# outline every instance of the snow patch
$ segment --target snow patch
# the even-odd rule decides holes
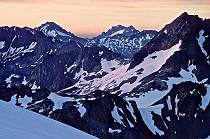
[[[123,33],[125,29],[121,29],[123,30],[120,30],[110,35],[110,37],[112,37],[119,34],[123,34]]]
[[[207,85],[206,88],[207,88],[207,92],[205,96],[201,96],[202,98],[202,105],[199,107],[204,110],[205,110],[208,105],[210,101],[210,85]]]
[[[179,116],[178,115],[178,104],[179,100],[178,97],[178,93],[175,98],[175,115]]]
[[[57,35],[56,31],[54,30],[49,30],[47,33],[49,36],[56,37]]]
[[[79,104],[78,112],[79,111],[80,112],[80,116],[83,117],[86,111],[86,108],[81,104]]]
[[[203,43],[205,42],[206,37],[209,37],[207,36],[203,36],[204,34],[204,30],[201,30],[199,33],[199,38],[196,38],[201,49],[204,54],[207,58],[208,60],[209,58],[209,57],[206,51],[203,47]]]
[[[12,80],[11,82],[12,78],[20,78],[20,76],[15,74],[11,74],[8,78],[5,79],[6,83],[8,84],[7,87],[11,87],[11,86]]]
[[[35,81],[32,86],[31,89],[33,90],[41,88],[39,87],[41,86],[37,86],[36,83],[36,81]]]
[[[111,111],[112,116],[118,123],[123,124],[122,119],[123,118],[119,115],[118,110],[119,110],[121,109],[119,109],[115,106],[112,112]],[[122,112],[123,111],[121,111],[121,112]]]
[[[155,113],[161,116],[161,110],[164,106],[163,104],[159,104],[159,105],[147,107],[145,108],[141,108],[139,109],[142,117],[143,119],[143,120],[147,126],[154,134],[158,133],[160,135],[164,135],[164,132],[160,130],[154,125],[154,121],[153,121],[151,112],[153,111]]]
[[[114,129],[110,128],[109,127],[108,132],[112,133],[115,132],[119,133],[123,131],[121,129],[117,129],[113,130]]]
[[[99,51],[99,56],[102,56],[103,55],[103,51]]]
[[[169,121],[171,121],[170,117],[168,116],[165,118]]]
[[[22,104],[20,105],[24,108],[26,108],[28,103],[32,101],[32,98],[27,96],[24,96],[24,98],[18,98],[18,102]]]
[[[35,47],[37,44],[37,42],[32,42],[29,46],[28,48],[23,51],[22,52],[22,53],[33,52]]]
[[[61,36],[70,36],[66,34],[57,30],[56,29],[57,34]]]
[[[48,99],[50,99],[54,102],[53,111],[57,109],[61,109],[64,102],[69,101],[73,101],[73,98],[67,97],[63,97],[58,95],[54,93],[51,93],[48,97]]]
[[[149,35],[151,34],[146,34],[146,39],[150,39],[149,40],[153,38]]]
[[[8,103],[15,105],[17,101],[16,100],[17,94],[16,94],[11,97],[11,101]]]
[[[3,49],[5,46],[5,41],[0,41],[0,49]]]
[[[76,43],[80,48],[84,46],[80,45],[77,41]]]
[[[169,95],[168,98],[166,100],[168,105],[168,109],[171,110],[172,110],[171,99],[171,97]]]
[[[119,61],[114,60],[108,61],[107,60],[102,58],[101,61],[102,70],[109,73],[109,72],[113,71],[110,69],[115,68],[119,67]]]
[[[79,72],[75,74],[74,80],[75,79],[79,79],[85,71],[83,71],[85,70],[81,67]]]
[[[65,74],[71,71],[71,69],[77,66],[77,64],[75,63],[73,64],[69,67],[66,66],[68,65],[65,65],[66,69],[67,70],[63,73]]]
[[[13,43],[17,36],[15,35],[12,40],[10,46],[11,47]]]
[[[34,36],[35,33],[36,32],[28,28],[26,30],[30,31]]]

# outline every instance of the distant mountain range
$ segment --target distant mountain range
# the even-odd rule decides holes
[[[56,27],[47,29],[48,24],[58,25],[51,23],[47,23],[35,29],[28,28],[8,27],[0,27],[0,99],[38,113],[74,127],[102,139],[119,139],[124,138],[129,139],[168,138],[172,139],[183,138],[210,138],[209,120],[210,116],[210,63],[209,59],[210,51],[210,19],[202,19],[195,15],[190,15],[185,12],[164,27],[157,33],[153,36],[145,33],[146,38],[151,39],[133,55],[130,60],[124,60],[128,55],[124,53],[119,54],[111,50],[112,47],[104,45],[108,40],[113,42],[126,38],[131,39],[133,35],[138,40],[142,40],[141,33],[130,26],[131,27],[116,26],[98,36],[91,39],[83,39],[75,36],[68,32],[62,31],[62,28]],[[136,47],[135,43],[131,43],[131,47]],[[122,48],[119,44],[115,46]]]
[[[92,38],[93,39],[82,38],[75,36],[73,33],[69,32],[62,28],[60,26],[53,22],[46,22],[46,23],[41,25],[41,26],[36,28],[36,30],[42,31],[45,35],[55,38],[64,42],[68,42],[71,40],[82,43],[85,47],[100,46],[104,46],[108,48],[110,50],[114,52],[118,53],[127,58],[128,58],[132,57],[134,53],[135,53],[139,50],[151,40],[157,32],[158,31],[150,30],[145,30],[141,32],[137,30],[132,26],[126,27],[121,25],[115,26],[114,26],[106,32],[103,32],[102,34]]]
[[[121,54],[126,57],[129,58],[133,56],[133,54],[140,50],[140,48],[141,48],[147,44],[154,36],[157,32],[158,31],[150,30],[145,30],[141,32],[137,30],[132,26],[127,27],[120,25],[116,26],[114,26],[106,32],[104,32],[100,35],[89,40],[88,41],[85,45],[86,46],[93,46],[91,45],[104,46],[108,48],[108,49]]]

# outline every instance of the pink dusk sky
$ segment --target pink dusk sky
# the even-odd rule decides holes
[[[136,28],[140,30],[147,29],[151,29],[160,30],[165,24],[169,23],[182,13],[186,11],[190,14],[194,14],[198,15],[202,18],[210,18],[210,0],[0,0],[0,26],[18,26],[22,27],[27,26],[33,28],[39,26],[47,21],[52,21],[58,24],[65,29],[79,36],[84,37],[91,37],[99,34],[103,31],[105,31],[112,26],[120,24],[126,26],[132,25]]]

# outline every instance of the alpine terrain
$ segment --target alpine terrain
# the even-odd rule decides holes
[[[141,32],[137,30],[132,26],[127,27],[120,25],[113,26],[113,27],[107,31],[102,33],[102,34],[90,39],[89,38],[85,45],[86,46],[93,46],[91,45],[104,46],[108,48],[108,49],[113,51],[114,52],[119,53],[123,56],[127,58],[129,58],[133,56],[133,54],[140,50],[140,48],[141,48],[147,44],[154,36],[157,32],[158,31],[152,30],[145,30],[141,31]]]
[[[92,39],[86,39],[86,43],[78,40],[69,38],[67,42],[60,38],[49,34],[49,32],[38,29],[11,27],[0,27],[0,34],[0,99],[14,105],[16,105],[66,124],[102,139],[154,139],[159,138],[161,139],[210,138],[210,104],[210,61],[209,57],[210,53],[210,19],[203,19],[195,15],[190,15],[185,12],[164,27],[158,32],[151,31],[151,35],[141,36],[142,32],[137,31],[132,27],[117,26],[104,33]],[[122,47],[115,42],[115,39],[123,38],[131,41],[134,34],[137,40],[145,40],[141,38],[150,38],[144,47],[138,47],[139,50],[132,56],[130,60],[125,60],[129,55],[114,50]],[[132,50],[137,46],[134,42],[124,47]],[[106,45],[108,40],[114,42],[113,45]],[[60,30],[57,28],[52,30]],[[117,30],[113,32],[110,30]]]

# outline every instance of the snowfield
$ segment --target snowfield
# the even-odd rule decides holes
[[[33,112],[24,109],[2,101],[0,101],[0,112],[1,110],[0,117],[0,126],[1,124],[0,131],[0,138],[3,139],[92,139],[97,138],[74,128],[61,123]]]
[[[136,81],[133,83],[132,84],[128,83],[123,84],[120,88],[121,92],[122,90],[121,94],[129,92],[136,86],[141,83],[139,81],[145,77],[156,71],[158,71],[161,67],[171,55],[175,54],[173,53],[180,50],[179,48],[181,44],[181,41],[178,41],[180,42],[169,49],[159,51],[149,55],[138,65],[135,68],[128,70],[129,64],[128,64],[117,69],[104,76],[101,78],[95,79],[90,83],[85,86],[82,86],[82,88],[81,87],[81,84],[77,85],[74,85],[77,87],[83,89],[82,90],[80,94],[85,94],[86,92],[90,92],[96,90],[105,90],[112,89],[120,85],[123,81],[127,80],[132,77],[137,77]],[[142,69],[142,74],[138,74],[138,70],[139,70]],[[115,93],[117,92],[112,92]]]

